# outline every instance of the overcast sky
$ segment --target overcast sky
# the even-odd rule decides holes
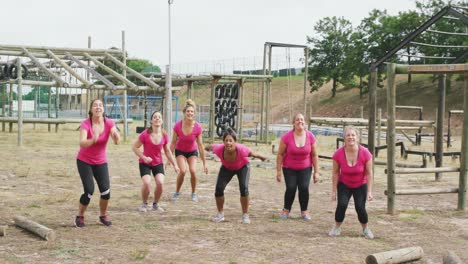
[[[263,56],[263,45],[266,41],[299,44],[306,44],[306,36],[314,33],[313,28],[317,21],[328,16],[342,16],[349,20],[356,26],[373,9],[387,10],[390,14],[395,15],[400,11],[416,8],[413,0],[236,0],[174,0],[171,6],[172,36],[172,64],[258,56]],[[126,40],[126,48],[130,56],[147,59],[158,65],[167,65],[169,56],[168,11],[168,0],[15,0],[13,1],[1,1],[1,16],[2,20],[0,44],[83,48],[87,47],[88,36],[92,37],[92,47],[101,49],[114,46],[121,48],[121,32],[125,30]]]

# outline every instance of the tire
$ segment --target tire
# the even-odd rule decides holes
[[[222,85],[220,84],[218,84],[215,88],[215,98],[219,99],[221,98],[220,95]]]
[[[9,78],[13,79],[17,79],[17,69],[16,71],[17,66],[14,64],[10,64],[8,68],[8,74]],[[23,64],[21,65],[22,69],[22,78],[26,78],[28,74],[28,69]]]
[[[221,105],[221,101],[220,100],[216,100],[215,103],[215,114],[216,114],[220,113],[222,109]]]
[[[234,116],[230,118],[229,121],[229,126],[233,129],[234,129],[236,122],[235,121],[235,117]]]
[[[222,99],[224,96],[226,85],[227,84],[223,84],[220,89],[220,92],[217,98],[220,99]]]
[[[219,125],[221,126],[217,126],[216,129],[216,133],[218,137],[222,137],[222,136],[224,132],[224,130],[223,126]]]
[[[231,99],[238,99],[239,91],[239,85],[240,84],[236,83],[232,86],[231,91]]]
[[[237,101],[233,100],[231,100],[230,103],[229,107],[231,114],[231,116],[236,116],[238,112],[238,108]]]
[[[228,99],[232,98],[231,97],[231,89],[232,85],[230,84],[228,84],[224,91],[224,95],[223,98]]]
[[[220,114],[216,114],[215,117],[214,122],[215,126],[221,125],[220,124],[221,122],[219,121],[222,121],[221,115]]]
[[[8,78],[8,66],[6,64],[2,64],[1,66],[0,64],[0,80],[7,80]]]

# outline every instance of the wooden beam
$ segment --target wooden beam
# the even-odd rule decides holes
[[[0,45],[0,50],[21,51],[24,47],[32,52],[45,52],[46,50],[50,50],[57,54],[61,54],[70,53],[74,55],[81,55],[85,53],[96,55],[98,54],[102,56],[105,52],[119,56],[121,55],[121,50],[115,49],[94,49],[72,48],[55,47],[41,46],[34,46],[14,45]]]
[[[395,264],[413,261],[418,260],[422,258],[424,254],[422,247],[409,247],[395,250],[376,253],[366,256],[366,264]]]
[[[99,73],[78,59],[74,57],[71,53],[65,53],[65,54],[68,58],[76,63],[83,68],[88,72],[92,74],[94,77],[102,82],[108,87],[114,90],[116,89],[116,88],[115,84],[114,84],[104,77]]]
[[[409,174],[428,173],[447,172],[459,172],[461,168],[457,167],[434,167],[432,168],[406,168],[396,169],[395,168],[394,173],[399,174]]]
[[[35,222],[28,219],[22,216],[15,216],[14,221],[16,226],[20,227],[35,234],[48,241],[52,241],[56,239],[55,231]]]
[[[112,62],[116,64],[120,67],[131,73],[137,78],[141,80],[147,84],[154,89],[160,92],[163,91],[165,90],[163,89],[165,88],[161,87],[148,78],[147,78],[140,73],[127,66],[117,59],[111,55],[107,53],[106,54],[106,58],[110,59]]]
[[[396,73],[398,74],[417,73],[457,73],[468,72],[468,64],[438,64],[416,65],[402,65],[400,64],[396,66]]]
[[[68,87],[68,83],[63,80],[62,79],[62,78],[54,73],[49,69],[42,64],[38,59],[25,48],[23,46],[23,51],[38,67],[44,71],[57,82],[58,86],[67,88]]]
[[[407,189],[395,190],[394,193],[396,195],[417,195],[436,194],[458,193],[458,188],[427,188],[425,189]],[[384,193],[387,196],[389,193],[386,189]]]
[[[129,80],[122,76],[120,74],[109,67],[105,65],[87,53],[84,53],[84,56],[100,67],[106,71],[114,77],[121,81],[132,89],[137,90],[138,90],[138,86]]]
[[[81,75],[77,73],[67,64],[55,55],[52,51],[48,50],[46,52],[53,60],[59,64],[67,71],[73,76],[84,84],[87,88],[91,88],[92,89],[93,84],[92,84],[85,79],[81,77]]]

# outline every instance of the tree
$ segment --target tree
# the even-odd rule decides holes
[[[347,53],[349,49],[350,39],[353,29],[350,21],[343,18],[331,17],[327,17],[318,21],[314,28],[317,36],[311,37],[307,37],[308,43],[313,45],[310,51],[309,72],[308,79],[312,88],[311,92],[318,90],[325,82],[332,81],[332,97],[335,97],[338,83],[344,84],[352,78],[352,74],[350,70],[346,68],[344,63],[347,59]]]

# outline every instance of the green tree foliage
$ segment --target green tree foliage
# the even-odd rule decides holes
[[[311,92],[316,90],[328,81],[332,81],[332,97],[335,97],[337,85],[340,83],[345,85],[352,78],[352,74],[349,68],[345,67],[350,45],[350,40],[353,29],[350,21],[343,18],[331,17],[327,17],[318,21],[314,28],[316,33],[313,37],[307,37],[308,43],[313,45],[310,51],[309,71],[308,79],[312,88]]]

